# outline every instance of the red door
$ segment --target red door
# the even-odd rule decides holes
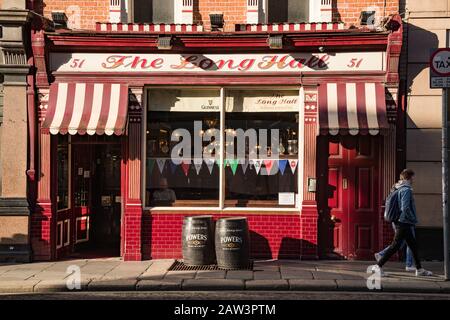
[[[376,248],[377,238],[378,192],[378,184],[379,138],[371,136],[341,136],[328,139],[328,174],[324,178],[328,185],[323,189],[326,195],[321,206],[321,224],[322,249],[324,257],[329,258],[364,259],[371,259]]]

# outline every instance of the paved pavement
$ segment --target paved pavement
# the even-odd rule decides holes
[[[285,302],[295,300],[295,304],[294,308],[299,308],[298,300],[450,300],[450,294],[441,293],[437,294],[381,292],[348,292],[336,291],[332,292],[308,291],[250,291],[245,291],[125,291],[112,292],[100,291],[62,292],[24,293],[0,294],[0,302],[14,300],[93,300],[159,300],[177,300],[181,303],[194,303],[194,301],[216,300],[228,303],[232,303],[236,301],[248,301],[257,300],[259,305],[262,301],[273,300]],[[158,309],[163,315],[165,312],[165,305],[158,304]]]
[[[348,261],[320,261],[274,260],[255,261],[253,270],[231,271],[220,270],[212,271],[167,271],[175,260],[154,260],[134,262],[125,262],[116,257],[106,259],[73,260],[54,262],[42,262],[26,264],[0,264],[0,293],[44,293],[72,291],[74,280],[79,275],[80,289],[75,287],[73,291],[107,292],[144,291],[235,291],[249,290],[254,291],[330,292],[349,292],[418,293],[450,294],[450,282],[443,281],[443,262],[425,262],[424,266],[436,274],[432,277],[420,278],[403,270],[403,263],[389,262],[385,270],[389,276],[381,279],[380,285],[366,273],[367,267],[374,262]],[[379,288],[369,289],[367,283]]]

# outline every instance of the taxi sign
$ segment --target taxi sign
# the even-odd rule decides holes
[[[442,48],[438,49],[432,53],[430,61],[430,88],[450,88],[450,48]]]

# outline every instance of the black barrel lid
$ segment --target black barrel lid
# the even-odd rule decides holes
[[[198,215],[194,216],[187,216],[183,218],[186,219],[190,219],[188,220],[193,219],[212,219],[213,216],[211,215]]]

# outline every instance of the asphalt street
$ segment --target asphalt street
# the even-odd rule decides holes
[[[450,300],[450,295],[446,294],[400,293],[386,293],[380,292],[376,293],[354,292],[314,292],[262,291],[257,292],[241,291],[226,292],[212,291],[197,291],[167,292],[161,291],[159,292],[98,292],[46,293],[8,294],[0,294],[0,300],[14,300],[18,299],[23,300]]]

